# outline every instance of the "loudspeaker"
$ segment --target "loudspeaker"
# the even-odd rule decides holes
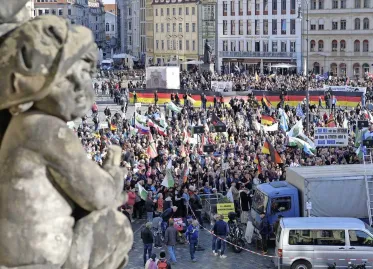
[[[371,139],[366,139],[368,140],[363,140],[363,146],[367,147],[368,148],[373,148],[373,140]]]
[[[208,144],[210,145],[204,145],[203,148],[203,152],[210,153],[214,152],[214,145]]]
[[[192,135],[197,134],[203,134],[205,130],[204,131],[204,126],[193,126],[191,131],[192,133]]]
[[[369,122],[366,120],[360,120],[358,121],[357,122],[357,126],[359,130],[363,128],[365,128],[369,127]]]
[[[215,128],[215,132],[219,133],[224,132],[226,132],[226,125],[216,125],[214,126]]]

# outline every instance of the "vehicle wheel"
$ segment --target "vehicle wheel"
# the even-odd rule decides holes
[[[291,267],[291,269],[311,269],[312,267],[312,266],[309,262],[304,260],[299,260],[301,261],[296,261]]]
[[[232,243],[235,245],[239,246],[240,247],[233,246],[233,250],[235,253],[239,253],[244,249],[241,249],[245,246],[245,242],[241,239],[236,239],[238,240],[234,240]]]

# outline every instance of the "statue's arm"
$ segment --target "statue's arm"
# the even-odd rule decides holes
[[[119,168],[119,164],[114,167],[114,163],[105,165],[105,170],[87,157],[87,153],[84,150],[79,139],[71,130],[65,127],[59,127],[55,134],[50,133],[48,144],[44,143],[47,146],[43,148],[45,158],[47,162],[48,168],[54,182],[75,202],[83,208],[89,211],[100,209],[113,204],[115,200],[119,198],[123,188],[123,171]],[[53,133],[53,127],[48,131]]]

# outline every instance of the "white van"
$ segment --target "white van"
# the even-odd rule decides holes
[[[373,229],[362,221],[358,219],[351,218],[317,217],[283,218],[280,222],[276,234],[276,244],[277,268],[296,269],[327,268],[335,263],[337,268],[347,268],[349,262],[356,265],[366,263],[366,268],[373,268]]]

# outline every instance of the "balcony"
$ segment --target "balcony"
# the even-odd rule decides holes
[[[231,58],[287,58],[292,59],[296,58],[296,53],[294,52],[258,52],[238,51],[220,51],[219,54],[220,57]]]

